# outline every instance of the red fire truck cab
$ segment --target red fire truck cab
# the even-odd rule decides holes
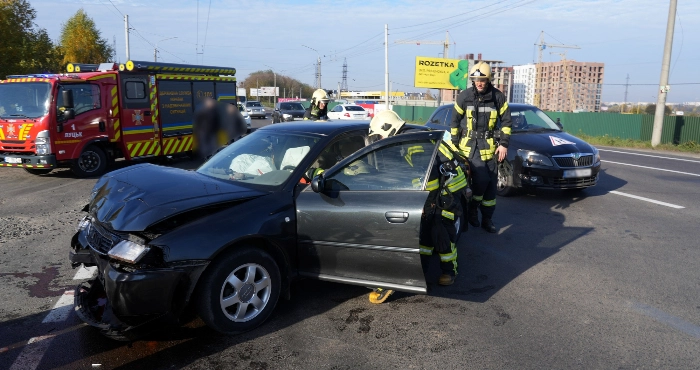
[[[130,61],[125,64],[69,64],[65,74],[9,76],[0,82],[0,167],[18,167],[36,175],[46,174],[58,167],[70,167],[78,177],[98,176],[105,172],[110,162],[118,158],[130,159],[164,156],[191,151],[193,143],[193,112],[199,101],[207,97],[236,104],[236,81],[234,68],[215,67],[151,62]]]

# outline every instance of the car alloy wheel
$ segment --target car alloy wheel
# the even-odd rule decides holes
[[[220,300],[221,309],[230,320],[236,322],[246,322],[258,316],[264,309],[269,302],[271,293],[271,279],[269,274],[265,268],[257,264],[250,263],[240,266],[230,274],[224,282],[221,289]]]
[[[509,196],[515,194],[515,189],[513,185],[513,172],[508,173],[502,168],[506,166],[498,166],[497,183],[497,194],[501,196]]]

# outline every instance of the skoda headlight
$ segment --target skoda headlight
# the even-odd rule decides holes
[[[150,249],[142,243],[146,241],[138,242],[135,238],[132,240],[123,240],[116,245],[108,252],[108,256],[114,259],[126,262],[133,264],[137,263]]]
[[[594,163],[597,163],[601,161],[601,159],[599,151],[597,148],[592,146],[594,154]]]
[[[36,152],[39,155],[46,155],[51,153],[51,145],[49,135],[49,130],[40,131],[35,140],[35,144]]]
[[[517,154],[523,159],[523,163],[527,166],[531,166],[533,165],[540,166],[553,166],[551,160],[546,156],[533,151],[530,151],[519,149]]]

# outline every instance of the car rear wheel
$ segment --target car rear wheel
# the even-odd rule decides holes
[[[24,168],[25,171],[33,175],[44,175],[49,173],[53,170],[51,169],[40,169],[28,168]]]
[[[90,145],[85,148],[77,159],[73,163],[71,167],[72,170],[77,176],[82,178],[102,175],[106,171],[107,165],[107,158],[105,152],[99,147],[95,145]]]
[[[512,166],[502,166],[498,165],[497,188],[497,194],[504,197],[514,195],[516,190],[513,184],[513,175]],[[507,172],[503,167],[507,167],[511,168],[511,172]]]
[[[245,247],[235,251],[213,262],[201,280],[196,303],[198,314],[206,324],[218,332],[231,335],[241,333],[252,329],[262,324],[272,313],[280,295],[281,281],[279,269],[273,258],[265,252],[259,249]]]

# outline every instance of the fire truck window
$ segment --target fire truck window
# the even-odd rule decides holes
[[[138,81],[130,81],[125,83],[126,91],[126,99],[141,99],[145,98],[145,83]]]
[[[76,84],[74,85],[63,85],[61,89],[68,90],[68,89],[73,91],[74,107],[75,116],[92,110],[101,108],[100,90],[99,86],[90,84]]]

